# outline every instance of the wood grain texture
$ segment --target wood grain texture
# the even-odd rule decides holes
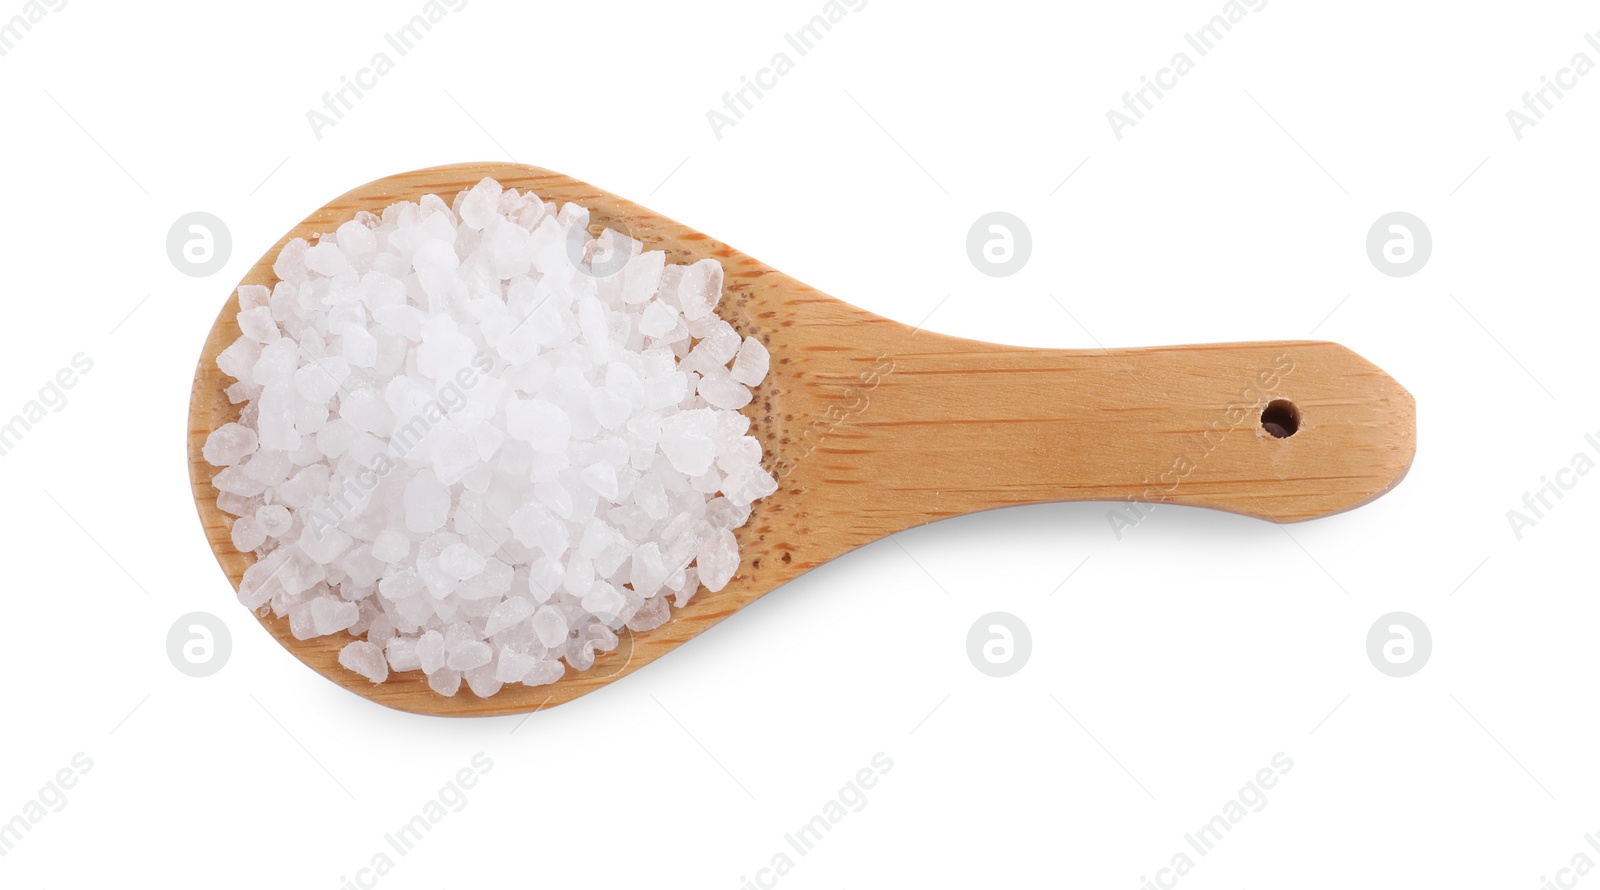
[[[1133,501],[1210,507],[1286,523],[1337,513],[1381,495],[1405,476],[1415,450],[1415,408],[1410,394],[1380,369],[1336,343],[1299,341],[1101,350],[1042,350],[987,344],[915,330],[831,298],[702,233],[568,176],[523,165],[479,162],[418,170],[376,180],[330,202],[282,237],[240,282],[273,286],[272,260],[291,237],[312,240],[355,215],[434,192],[446,200],[485,177],[550,200],[588,206],[593,224],[625,231],[677,264],[714,257],[727,272],[720,312],[741,334],[762,339],[772,355],[771,371],[745,412],[781,487],[756,504],[750,523],[738,531],[742,563],[734,579],[717,594],[703,590],[656,631],[624,635],[617,651],[600,655],[592,669],[541,687],[508,686],[487,700],[465,688],[448,699],[431,691],[420,671],[393,674],[379,686],[341,668],[335,660],[348,635],[295,641],[286,620],[259,613],[261,624],[304,663],[353,692],[389,707],[429,715],[492,715],[531,711],[569,701],[639,669],[797,575],[885,535],[937,519],[1009,505],[1069,500]],[[224,573],[236,588],[255,556],[235,551],[211,481],[217,471],[200,456],[208,433],[240,414],[223,393],[232,380],[216,368],[216,355],[239,335],[231,291],[201,351],[192,391],[187,447],[192,485],[201,523]],[[1288,399],[1301,413],[1300,429],[1288,439],[1269,436],[1258,419],[1267,399]]]

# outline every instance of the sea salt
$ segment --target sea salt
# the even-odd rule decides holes
[[[342,666],[366,678],[374,683],[381,683],[387,679],[390,666],[387,661],[383,649],[369,641],[357,640],[346,645],[341,649],[338,660]]]
[[[768,351],[760,341],[754,338],[745,338],[735,356],[730,374],[735,381],[750,386],[758,385],[768,372],[770,359]]]
[[[339,664],[374,684],[397,672],[422,670],[436,694],[492,696],[505,685],[541,686],[590,667],[626,633],[659,628],[700,589],[722,590],[741,566],[736,530],[751,520],[751,503],[777,490],[742,410],[770,369],[767,348],[717,315],[725,273],[716,259],[670,266],[662,253],[610,229],[591,237],[588,210],[571,203],[558,207],[486,179],[448,203],[433,195],[358,216],[311,240],[291,239],[274,262],[275,287],[243,286],[238,293],[240,337],[217,356],[242,419],[212,431],[201,452],[216,467],[217,506],[236,516],[230,532],[236,549],[256,555],[239,588],[241,603],[287,617],[297,639],[342,635]]]
[[[258,437],[255,430],[238,423],[227,423],[212,432],[203,446],[202,455],[210,463],[217,466],[231,466],[257,451]]]

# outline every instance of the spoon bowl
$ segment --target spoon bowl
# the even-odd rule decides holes
[[[744,412],[779,488],[754,504],[750,522],[736,531],[742,563],[732,580],[719,592],[700,591],[662,626],[646,632],[620,631],[619,647],[547,686],[508,685],[486,700],[465,689],[450,698],[433,692],[421,671],[395,672],[377,685],[337,664],[345,633],[301,641],[265,606],[256,616],[277,641],[318,673],[377,704],[425,715],[480,716],[522,713],[568,702],[642,668],[782,583],[867,543],[932,520],[1010,505],[1079,500],[1118,501],[1131,520],[1155,503],[1208,507],[1283,523],[1340,513],[1381,495],[1403,479],[1415,452],[1415,405],[1409,393],[1380,369],[1337,343],[1286,341],[1126,349],[1064,350],[1005,346],[934,334],[880,317],[828,296],[700,232],[571,177],[527,165],[471,162],[412,171],[373,181],[330,201],[284,235],[248,272],[239,284],[274,286],[273,261],[291,238],[315,239],[358,214],[435,193],[448,201],[485,177],[556,203],[574,202],[590,209],[592,226],[618,229],[679,265],[714,258],[725,270],[724,296],[716,311],[742,335],[758,337],[771,353],[770,371]],[[230,516],[219,509],[203,445],[211,431],[240,417],[215,358],[240,335],[231,292],[203,346],[191,393],[187,459],[199,518],[218,562],[236,590],[256,556],[233,548]]]

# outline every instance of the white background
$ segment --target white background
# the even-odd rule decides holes
[[[1593,385],[1600,73],[1586,77],[1518,140],[1505,113],[1583,50],[1600,21],[1584,4],[1293,4],[1274,0],[1246,18],[1119,141],[1105,118],[1224,4],[920,4],[875,0],[850,13],[734,127],[714,136],[705,113],[771,59],[821,2],[520,4],[475,0],[449,14],[335,126],[314,137],[305,113],[361,68],[421,3],[117,4],[70,0],[0,56],[7,210],[0,217],[0,414],[9,417],[79,351],[94,367],[0,464],[4,511],[2,821],[16,815],[80,751],[94,766],[0,861],[5,887],[91,886],[145,873],[170,886],[341,887],[480,750],[494,767],[379,887],[461,887],[496,879],[536,885],[740,887],[783,850],[796,859],[783,888],[895,885],[1141,887],[1279,751],[1295,766],[1178,887],[1539,887],[1599,833],[1594,550],[1600,474],[1590,474],[1519,540],[1505,514],[1600,435]],[[627,681],[530,719],[441,720],[394,713],[344,692],[291,659],[238,604],[200,534],[185,473],[184,428],[194,358],[231,285],[282,232],[329,198],[378,176],[437,163],[510,158],[566,172],[677,218],[848,302],[935,331],[1008,343],[1079,348],[1315,337],[1347,344],[1401,381],[1418,400],[1419,453],[1403,485],[1361,510],[1292,527],[1168,506],[1117,539],[1100,503],[1021,508],[940,522],[873,545],[797,580]],[[967,227],[989,210],[1013,212],[1032,228],[1033,259],[1013,278],[981,276],[965,256]],[[1372,221],[1394,209],[1417,214],[1433,231],[1433,258],[1409,279],[1379,275],[1363,248]],[[187,678],[167,662],[167,628],[194,609],[221,615],[233,632],[232,659],[213,678]],[[1380,614],[1411,611],[1432,628],[1433,657],[1414,677],[1391,679],[1368,662],[1364,637]],[[964,639],[977,616],[1013,612],[1032,630],[1032,658],[1015,677],[990,679],[969,664]],[[231,227],[233,256],[212,278],[180,275],[164,252],[168,226],[199,209]],[[894,766],[807,857],[784,843],[880,751]]]

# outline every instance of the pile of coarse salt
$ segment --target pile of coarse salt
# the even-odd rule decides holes
[[[339,662],[377,684],[395,671],[422,669],[438,694],[455,695],[463,679],[478,696],[490,696],[507,683],[547,684],[619,645],[619,631],[655,629],[700,588],[720,591],[740,565],[735,530],[748,522],[753,501],[777,489],[741,409],[768,371],[768,352],[717,316],[724,271],[712,258],[681,267],[615,230],[591,238],[585,207],[550,204],[485,179],[447,204],[434,194],[360,215],[312,243],[290,240],[273,265],[278,285],[238,289],[240,337],[218,356],[218,367],[237,381],[226,389],[242,416],[210,434],[202,455],[216,466],[217,506],[233,516],[232,543],[258,557],[238,589],[243,605],[287,617],[297,639],[348,633]]]

